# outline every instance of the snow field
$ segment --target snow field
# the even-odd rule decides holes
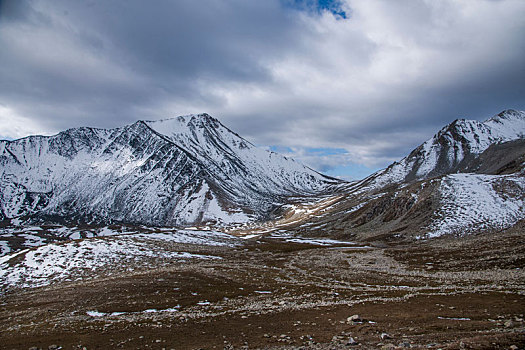
[[[520,220],[525,218],[525,178],[517,176],[480,175],[474,174],[453,174],[443,178],[440,188],[441,198],[440,207],[433,222],[430,226],[427,238],[437,237],[449,233],[460,234],[466,234],[476,231],[496,230],[508,228]]]
[[[221,233],[210,231],[202,231],[182,230],[171,233],[162,233],[122,235],[118,237],[97,238],[49,244],[33,249],[27,249],[0,258],[0,285],[7,287],[34,287],[48,285],[56,281],[65,281],[79,279],[93,271],[103,271],[107,266],[120,267],[127,269],[134,266],[139,266],[151,259],[185,260],[190,259],[221,259],[216,256],[204,255],[170,250],[161,245],[162,242],[222,246],[235,246],[239,241],[235,238]]]

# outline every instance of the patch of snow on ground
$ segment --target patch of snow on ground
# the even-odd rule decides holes
[[[71,231],[70,230],[68,227],[61,227],[59,228],[50,230],[51,232],[55,231],[57,235],[62,236],[67,236],[67,233]]]
[[[38,226],[28,226],[30,227],[25,227],[21,230],[24,232],[37,232],[42,230],[42,228]]]
[[[215,231],[199,231],[191,229],[187,229],[185,230],[175,230],[170,233],[162,232],[164,233],[157,233],[137,234],[133,236],[143,239],[147,239],[160,240],[178,243],[219,246],[234,246],[238,244],[238,239],[230,235]]]
[[[286,242],[295,243],[310,244],[324,246],[328,246],[336,244],[352,244],[352,243],[334,240],[328,239],[313,239],[297,237],[295,238],[290,238],[285,240]]]
[[[107,227],[103,227],[100,231],[97,232],[97,236],[101,237],[108,236],[112,236],[121,234],[120,232],[113,230]]]
[[[11,223],[12,225],[19,226],[21,224],[22,220],[19,218],[13,218],[15,219],[11,219]]]
[[[40,237],[30,234],[21,234],[19,236],[25,239],[24,245],[28,247],[37,247],[42,245],[45,244],[45,240]]]
[[[95,311],[87,311],[86,314],[92,317],[101,317],[106,315],[106,313]]]
[[[127,264],[138,263],[142,260],[155,259],[221,259],[215,256],[202,255],[161,249],[147,241],[134,239],[130,236],[122,236],[115,239],[94,239],[79,241],[72,241],[60,244],[53,243],[30,250],[26,250],[0,258],[0,286],[33,287],[47,285],[55,281],[61,281],[92,274],[93,271],[101,270],[109,266],[127,266]],[[22,260],[11,266],[8,262],[17,255],[23,255]]]
[[[180,311],[180,305],[176,305],[175,307],[164,309],[147,309],[142,311],[132,312],[117,312],[107,313],[96,311],[88,311],[85,313],[89,316],[94,317],[115,316],[134,314],[143,313],[150,313],[171,312],[176,312]]]
[[[11,248],[9,247],[8,242],[4,241],[0,241],[0,256],[2,256],[7,254],[11,252]]]
[[[78,239],[82,238],[80,232],[75,232],[69,236],[69,238],[75,240],[73,239]]]
[[[429,229],[428,238],[435,237],[450,233],[459,234],[467,234],[474,231],[508,228],[520,220],[525,218],[525,178],[518,176],[508,176],[465,174],[455,174],[444,177],[440,186],[441,200],[440,207],[434,220]]]
[[[9,227],[0,229],[0,256],[25,248],[42,246],[46,244],[67,239],[75,240],[85,238],[99,237],[120,235],[125,236],[134,235],[143,239],[153,239],[180,243],[221,246],[233,246],[238,244],[238,239],[234,237],[212,229],[208,227],[180,230],[173,228],[154,228],[150,227],[132,228],[125,226],[121,226],[114,229],[108,227],[85,229],[81,229],[77,227],[59,227],[51,228],[45,231],[36,231],[37,227],[17,228]],[[9,248],[10,242],[16,242],[15,249]],[[161,231],[159,234],[154,231]]]
[[[261,236],[258,234],[248,234],[246,235],[242,235],[241,238],[245,240],[251,239],[253,238],[257,238]]]
[[[322,246],[343,245],[355,245],[355,243],[324,238],[308,238],[295,236],[281,235],[272,235],[267,238],[283,239],[287,242],[294,243],[309,244]]]
[[[468,318],[464,318],[448,317],[444,317],[438,316],[438,319],[445,320],[452,320],[465,321],[469,321],[472,319]]]

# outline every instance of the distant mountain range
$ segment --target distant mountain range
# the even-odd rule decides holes
[[[267,218],[272,209],[290,196],[310,196],[325,193],[341,181],[323,175],[291,159],[256,147],[207,114],[200,114],[155,121],[141,121],[116,129],[74,128],[49,137],[32,136],[12,141],[0,141],[0,219],[33,218],[44,220],[98,223],[118,222],[154,225],[183,225],[205,223],[228,223]]]
[[[281,227],[303,235],[322,236],[360,240],[391,241],[434,237],[446,234],[464,234],[505,229],[525,218],[525,111],[506,110],[484,122],[459,119],[446,126],[400,161],[359,181],[349,183],[325,176],[286,157],[257,148],[207,114],[185,116],[156,121],[141,121],[116,129],[74,128],[49,137],[32,136],[12,141],[0,141],[0,219],[20,218],[35,221],[102,224],[115,223],[175,226],[202,224],[225,224],[268,221],[263,227]],[[260,224],[251,224],[244,227],[256,227]]]

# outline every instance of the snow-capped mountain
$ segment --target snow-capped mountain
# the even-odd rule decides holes
[[[300,234],[327,235],[337,238],[343,237],[354,240],[390,240],[438,237],[447,234],[462,235],[471,233],[492,232],[506,229],[525,219],[525,115],[523,111],[507,110],[484,122],[457,120],[443,128],[433,137],[415,149],[406,157],[358,182],[343,184],[346,193],[334,195],[327,207],[321,201],[307,210],[315,215],[295,215],[296,208],[286,215],[294,217],[293,224],[287,226]]]
[[[430,178],[442,175],[465,171],[471,169],[471,165],[489,146],[500,143],[525,138],[525,111],[506,110],[483,122],[462,119],[458,119],[443,128],[431,138],[415,149],[406,157],[370,177],[376,188],[389,184]]]
[[[207,114],[178,117],[157,121],[142,121],[117,129],[74,128],[49,137],[32,136],[12,141],[0,141],[0,189],[1,219],[32,215],[59,219],[64,218],[92,222],[121,222],[163,225],[179,225],[206,222],[236,222],[263,217],[276,202],[282,202],[286,196],[319,194],[340,181],[322,175],[286,157],[257,148]]]

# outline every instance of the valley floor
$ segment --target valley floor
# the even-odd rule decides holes
[[[0,315],[0,349],[52,348],[75,349],[230,349],[234,348],[285,349],[382,349],[404,348],[449,349],[504,349],[525,347],[525,260],[524,227],[522,223],[509,230],[499,233],[496,241],[493,235],[474,235],[463,239],[441,238],[402,246],[380,247],[269,237],[262,237],[210,245],[163,240],[151,245],[141,237],[128,236],[123,244],[139,246],[135,257],[124,254],[116,261],[107,261],[78,275],[69,276],[56,270],[52,284],[38,283],[38,277],[17,281],[23,288],[9,282],[10,274],[26,272],[13,269],[30,254],[24,252],[4,262]],[[76,242],[77,248],[87,241],[98,242],[108,248],[118,237],[99,237]],[[72,243],[59,243],[60,248]]]

